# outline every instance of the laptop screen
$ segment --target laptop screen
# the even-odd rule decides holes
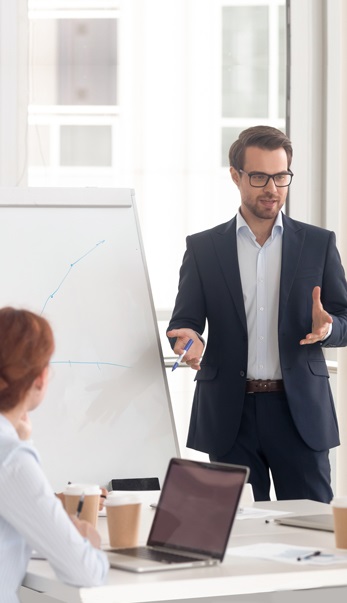
[[[166,546],[184,551],[207,555],[220,560],[223,559],[231,530],[244,484],[248,476],[248,471],[246,467],[216,463],[199,462],[180,459],[171,459],[168,469],[147,543],[151,546]]]

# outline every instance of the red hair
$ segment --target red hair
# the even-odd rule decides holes
[[[54,339],[52,330],[46,319],[27,310],[5,307],[0,310],[0,412],[10,410],[23,400],[35,380],[49,363],[52,354],[54,350]]]

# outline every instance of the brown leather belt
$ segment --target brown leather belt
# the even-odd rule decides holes
[[[246,393],[258,393],[275,392],[279,392],[284,391],[283,380],[263,380],[260,379],[256,380],[246,380]]]

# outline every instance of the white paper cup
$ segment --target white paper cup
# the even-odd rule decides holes
[[[331,502],[332,509],[333,513],[335,538],[336,547],[340,549],[347,549],[347,496],[345,497],[334,498]]]
[[[125,493],[112,491],[108,496],[105,502],[110,546],[114,548],[122,548],[136,546],[138,543],[138,537],[140,522],[141,501],[139,496],[133,493]]]
[[[79,515],[79,519],[85,520],[92,524],[95,528],[97,523],[98,514],[101,490],[99,486],[94,484],[68,484],[63,492],[64,496],[64,506],[67,512],[72,515],[75,515],[77,511],[79,502],[82,494],[84,495],[84,500],[82,510]]]

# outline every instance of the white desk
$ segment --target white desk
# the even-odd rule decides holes
[[[110,570],[106,585],[95,588],[74,588],[58,582],[47,562],[38,560],[30,562],[20,595],[23,603],[137,603],[172,601],[183,603],[272,603],[347,603],[347,564],[327,566],[299,566],[256,559],[247,559],[227,556],[219,567],[187,569],[141,575],[118,570]],[[273,523],[266,524],[263,518],[242,521],[236,520],[229,544],[235,546],[260,542],[276,542],[318,548],[334,548],[334,534],[319,531],[280,526]],[[254,503],[258,507],[294,512],[298,514],[329,513],[331,508],[327,505],[306,500]],[[146,539],[153,512],[146,504],[143,514],[141,541]],[[103,542],[107,544],[107,533],[106,518],[100,517],[99,530],[103,536]]]

